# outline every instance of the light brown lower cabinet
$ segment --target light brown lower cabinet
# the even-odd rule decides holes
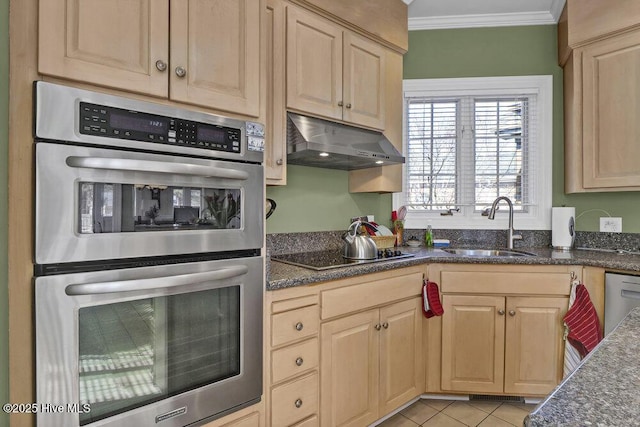
[[[442,390],[475,393],[502,393],[514,395],[541,395],[549,392],[561,381],[564,352],[562,318],[567,309],[568,301],[567,297],[513,297],[466,295],[443,295],[443,305],[446,315],[442,322]]]
[[[434,267],[430,272],[432,278],[440,280],[444,313],[442,317],[440,370],[441,376],[441,391],[477,394],[501,394],[523,396],[538,396],[548,394],[562,380],[564,351],[563,333],[564,329],[562,319],[568,308],[568,299],[572,273],[581,278],[582,267],[532,266],[481,266],[460,265]]]
[[[265,311],[267,315],[265,323],[265,377],[266,425],[274,427],[318,427],[319,389],[319,340],[320,316],[318,302],[318,289],[311,287],[297,287],[267,292],[265,300]]]
[[[264,418],[264,400],[259,403],[247,408],[245,408],[225,417],[216,420],[204,425],[203,427],[265,427]]]
[[[421,335],[422,314],[420,298],[413,298],[383,307],[366,311],[323,323],[320,334],[321,360],[321,394],[320,413],[322,426],[361,426],[369,424],[406,402],[422,393],[423,384],[422,380]]]

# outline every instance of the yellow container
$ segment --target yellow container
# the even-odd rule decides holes
[[[396,240],[396,235],[393,235],[389,236],[370,236],[374,241],[375,242],[378,249],[382,249],[393,248],[395,244]]]

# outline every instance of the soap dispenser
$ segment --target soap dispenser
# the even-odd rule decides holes
[[[432,227],[430,223],[428,223],[427,228],[425,234],[425,246],[429,248],[429,247],[433,247],[433,232]]]

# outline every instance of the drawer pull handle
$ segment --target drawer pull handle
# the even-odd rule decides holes
[[[301,331],[303,328],[304,327],[302,322],[298,322],[297,324],[296,322],[295,328],[297,331]]]
[[[389,325],[387,322],[385,322],[382,324],[383,328],[388,329]]]
[[[296,408],[300,408],[301,407],[303,403],[301,399],[296,399],[295,403],[294,403]]]
[[[509,313],[509,315],[513,317],[514,315],[515,317],[516,313],[514,310],[510,310]]]
[[[295,364],[298,366],[302,366],[304,361],[302,357],[298,357],[295,361]]]
[[[343,102],[344,101],[339,101],[337,105],[340,107],[342,107],[344,105]]]
[[[503,315],[505,314],[505,310],[501,309],[499,309],[498,312],[498,314],[502,316]]]
[[[374,327],[378,332],[381,328],[381,325],[380,324],[376,324]]]
[[[349,102],[347,105],[346,103],[346,108],[349,109],[351,109],[352,106]]]

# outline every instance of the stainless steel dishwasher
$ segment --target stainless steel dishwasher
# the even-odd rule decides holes
[[[640,276],[636,276],[613,273],[605,273],[605,312],[604,329],[605,335],[611,332],[626,315],[634,308],[640,305]]]

